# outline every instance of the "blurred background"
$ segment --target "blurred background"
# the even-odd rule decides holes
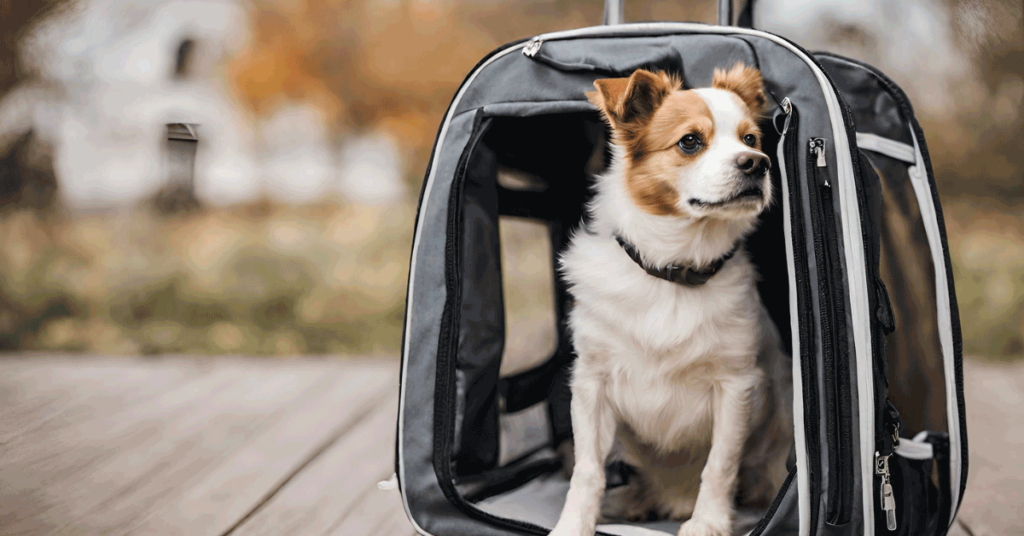
[[[601,22],[602,1],[535,0],[0,0],[0,351],[65,351],[111,354],[222,353],[271,355],[395,353],[400,345],[406,278],[417,196],[437,127],[456,88],[480,57],[506,41]],[[829,50],[867,61],[886,72],[909,93],[927,135],[946,215],[967,353],[1002,360],[1024,357],[1024,158],[1022,5],[1019,0],[818,0],[760,0],[754,26],[792,38],[810,50]],[[553,345],[553,333],[531,338],[529,325],[550,325],[534,289],[550,280],[550,255],[535,238],[543,233],[524,224],[503,226],[511,338]],[[626,0],[626,20],[715,20],[715,2]]]

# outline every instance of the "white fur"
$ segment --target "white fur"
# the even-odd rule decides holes
[[[576,233],[560,264],[575,300],[569,323],[578,357],[572,379],[575,465],[565,506],[552,536],[592,536],[599,516],[605,483],[604,464],[616,438],[655,489],[650,490],[658,507],[672,517],[691,517],[680,529],[680,535],[730,535],[737,478],[749,432],[773,415],[764,366],[759,366],[759,355],[777,355],[778,339],[757,294],[754,269],[742,248],[703,286],[687,287],[653,277],[638,267],[614,240],[616,233],[635,245],[646,262],[659,267],[672,263],[706,263],[728,252],[734,244],[755,227],[757,215],[769,204],[770,194],[757,206],[698,209],[687,204],[691,197],[715,202],[736,192],[735,154],[748,148],[733,133],[743,113],[732,94],[718,89],[697,90],[712,109],[717,134],[697,161],[681,169],[675,185],[680,194],[680,209],[689,216],[657,216],[644,212],[632,202],[626,190],[622,149],[612,145],[613,160],[607,172],[598,179],[589,228]],[[684,482],[700,473],[699,493],[690,493]],[[688,459],[687,468],[671,460]],[[778,452],[769,457],[779,462]]]

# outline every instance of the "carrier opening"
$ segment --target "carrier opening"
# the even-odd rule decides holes
[[[593,178],[609,164],[605,125],[596,113],[584,112],[518,117],[489,117],[479,112],[473,133],[458,163],[449,209],[461,211],[460,247],[461,309],[455,366],[459,388],[456,394],[454,435],[450,451],[450,473],[455,489],[462,499],[488,515],[550,529],[558,519],[568,486],[565,456],[571,449],[569,370],[575,356],[565,322],[571,299],[564,281],[558,276],[557,263],[573,232],[585,223],[585,205],[592,194]],[[774,203],[761,214],[758,228],[744,244],[759,274],[758,291],[780,333],[786,355],[791,355],[789,291],[779,166],[771,167]],[[611,524],[654,530],[648,534],[676,533],[680,522],[662,521],[635,523],[614,520]],[[765,510],[738,512],[735,534],[747,534],[764,516]],[[630,474],[629,467],[608,459],[608,488],[623,484]],[[780,137],[767,121],[763,126],[762,150],[774,160]],[[777,509],[793,481],[793,471],[768,511]],[[608,524],[599,526],[599,533],[627,533]]]

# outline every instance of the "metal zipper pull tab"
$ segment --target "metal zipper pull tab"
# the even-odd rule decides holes
[[[773,119],[773,123],[778,133],[783,137],[787,134],[790,124],[792,118],[793,106],[789,98],[785,97],[780,104],[780,107]]]
[[[875,453],[875,473],[881,476],[882,481],[880,490],[881,506],[886,515],[886,523],[889,531],[895,531],[897,527],[895,508],[895,501],[890,480],[890,472],[888,463],[889,455],[884,456],[877,452]]]
[[[530,42],[525,45],[522,51],[523,55],[531,58],[535,56],[539,51],[543,42],[543,40],[538,37],[534,37]]]
[[[825,140],[821,138],[811,138],[810,143],[810,150],[817,156],[816,163],[817,167],[821,168],[827,165],[825,158]]]
[[[825,159],[825,140],[821,138],[811,138],[809,142],[809,147],[812,154],[816,156],[816,168],[824,168],[828,165]],[[828,178],[828,174],[824,173],[822,177],[823,186],[827,188],[831,186]]]

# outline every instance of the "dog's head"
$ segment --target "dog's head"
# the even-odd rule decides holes
[[[622,150],[626,188],[632,200],[641,210],[655,215],[694,218],[736,219],[756,216],[769,205],[771,199],[770,160],[761,150],[761,135],[757,120],[767,104],[759,70],[737,63],[730,71],[716,70],[711,88],[683,90],[681,81],[664,73],[637,70],[628,78],[595,80],[596,91],[586,94],[591,102],[600,109],[613,130],[614,141]]]

